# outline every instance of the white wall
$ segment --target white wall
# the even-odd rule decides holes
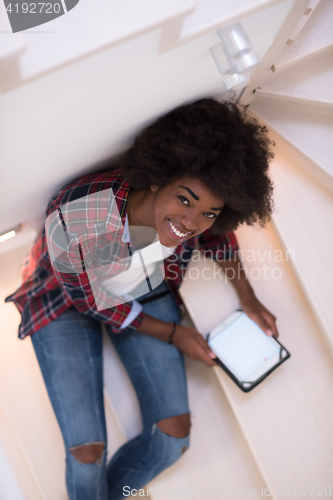
[[[94,55],[5,94],[1,98],[1,116],[0,143],[2,166],[2,188],[6,198],[2,202],[9,211],[1,222],[2,229],[24,221],[28,221],[42,213],[48,200],[55,188],[89,167],[96,162],[109,156],[124,148],[143,124],[182,102],[208,95],[217,95],[221,93],[221,79],[207,48],[218,41],[216,32],[173,51],[157,56],[159,29]]]

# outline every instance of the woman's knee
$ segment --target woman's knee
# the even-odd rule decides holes
[[[104,442],[92,442],[67,448],[66,465],[66,482],[69,500],[80,499],[107,498],[107,489],[105,469],[106,455],[106,446]]]
[[[189,436],[191,423],[189,414],[185,414],[174,417],[171,417],[161,420],[152,426],[151,435],[150,451],[154,450],[153,454],[155,464],[159,463],[160,464],[158,468],[159,472],[170,466],[178,460],[189,447],[190,441]]]
[[[70,453],[74,456],[75,460],[80,464],[91,464],[96,463],[101,466],[102,462],[105,448],[105,443],[101,442],[95,442],[93,443],[89,443],[81,445],[77,445],[69,448]]]
[[[184,438],[189,436],[190,432],[191,422],[189,412],[184,414],[166,418],[156,423],[157,427],[165,434],[172,437],[180,438]]]

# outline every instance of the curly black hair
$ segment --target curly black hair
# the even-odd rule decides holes
[[[225,101],[221,102],[211,98],[204,98],[192,103],[180,106],[162,116],[142,131],[136,138],[132,146],[125,154],[122,168],[125,178],[133,189],[146,189],[153,185],[163,187],[178,178],[187,176],[200,179],[208,189],[225,200],[225,206],[211,228],[216,234],[236,229],[240,224],[252,225],[258,223],[262,226],[269,220],[273,207],[273,185],[268,175],[269,161],[274,157],[270,147],[273,143],[267,137],[267,128],[261,125],[253,118],[249,119],[246,115],[246,110],[233,101]]]

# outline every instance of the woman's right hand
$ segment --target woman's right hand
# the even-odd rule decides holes
[[[215,355],[209,347],[207,343],[201,334],[195,329],[191,327],[186,326],[177,324],[175,332],[172,339],[172,344],[192,360],[197,361],[201,361],[207,366],[211,367],[213,366],[217,366],[217,364],[213,359]]]
[[[210,367],[215,366],[218,364],[212,359],[216,357],[209,347],[202,335],[195,328],[177,324],[175,331],[172,337],[172,344],[191,359],[196,361],[200,361]],[[143,320],[137,331],[139,331],[163,341],[168,342],[173,328],[173,323],[164,321],[144,313],[143,314]]]

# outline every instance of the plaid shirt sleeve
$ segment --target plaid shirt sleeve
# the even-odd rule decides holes
[[[234,254],[239,249],[237,240],[235,235],[232,231],[221,235],[212,233],[211,229],[208,229],[201,234],[198,238],[199,250],[204,253],[208,256],[211,256],[214,260],[221,261],[231,258]]]

